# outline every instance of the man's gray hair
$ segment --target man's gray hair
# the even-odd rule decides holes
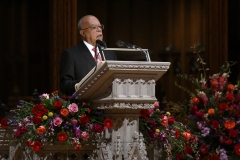
[[[82,25],[81,27],[82,23],[82,17],[78,22],[77,28],[78,26],[78,30],[79,32],[82,28],[81,29]]]

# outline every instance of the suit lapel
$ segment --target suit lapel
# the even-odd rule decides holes
[[[78,45],[78,48],[80,52],[81,55],[82,53],[82,55],[86,60],[87,61],[93,66],[96,66],[96,63],[92,55],[86,46],[83,42],[82,40]]]

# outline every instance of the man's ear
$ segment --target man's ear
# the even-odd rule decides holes
[[[85,37],[85,33],[84,30],[80,30],[79,32],[82,37]]]

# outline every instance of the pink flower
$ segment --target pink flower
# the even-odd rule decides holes
[[[73,103],[69,105],[68,108],[70,113],[73,114],[77,112],[78,112],[78,105],[74,103]]]
[[[201,91],[202,92],[198,92],[200,93],[198,94],[200,99],[203,101],[205,107],[207,105],[208,99],[206,95],[206,93],[205,93]]]
[[[81,135],[83,140],[86,141],[89,137],[89,133],[84,131],[84,133],[83,131]]]
[[[154,113],[154,109],[148,109],[149,114],[150,116]]]
[[[72,123],[76,125],[78,122],[76,119],[72,119]]]
[[[59,117],[57,117],[53,120],[54,126],[60,126],[63,120]]]

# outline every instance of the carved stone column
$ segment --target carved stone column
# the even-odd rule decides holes
[[[75,94],[77,99],[88,99],[90,102],[92,107],[98,109],[103,109],[105,117],[113,120],[113,128],[106,130],[105,135],[105,140],[100,144],[98,149],[94,151],[93,159],[105,160],[106,159],[123,160],[121,159],[130,160],[147,160],[147,151],[144,142],[144,138],[139,131],[139,118],[141,109],[149,109],[154,107],[153,103],[157,100],[155,96],[155,88],[156,82],[169,68],[170,62],[158,62],[116,61],[106,61],[98,65],[96,70],[93,69],[94,73],[91,73],[89,77],[81,86]]]

